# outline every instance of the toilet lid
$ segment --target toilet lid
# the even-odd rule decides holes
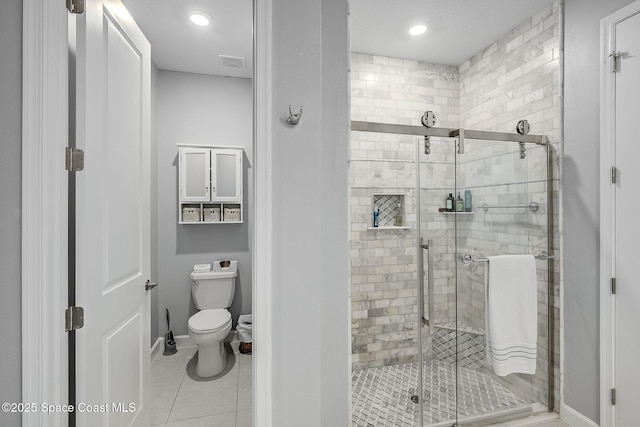
[[[206,309],[198,312],[189,318],[188,325],[192,330],[201,332],[208,331],[214,331],[222,328],[228,324],[231,320],[231,313],[225,309]]]

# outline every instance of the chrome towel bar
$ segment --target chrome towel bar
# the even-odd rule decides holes
[[[470,254],[464,254],[461,256],[461,260],[464,265],[469,265],[475,262],[487,262],[490,260],[487,258],[478,258],[474,259]],[[555,255],[549,255],[546,251],[542,251],[539,255],[534,256],[535,259],[540,260],[544,260],[555,259]]]
[[[486,212],[490,209],[498,209],[521,208],[528,208],[531,212],[535,212],[539,210],[539,204],[536,202],[531,202],[527,205],[490,205],[486,204],[486,203],[479,206],[484,212]]]

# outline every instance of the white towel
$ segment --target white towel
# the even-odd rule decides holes
[[[535,258],[531,255],[505,255],[488,257],[489,261],[488,265],[486,325],[487,359],[497,375],[504,376],[514,373],[534,374],[536,370],[537,336],[537,287]]]

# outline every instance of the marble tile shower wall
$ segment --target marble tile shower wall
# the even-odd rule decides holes
[[[416,361],[418,352],[417,341],[417,281],[416,167],[415,162],[417,137],[353,131],[351,136],[350,183],[351,247],[352,355],[353,369],[373,367]],[[419,125],[421,115],[428,107],[438,112],[438,126],[455,127],[458,122],[458,92],[457,67],[354,53],[351,61],[352,120]],[[372,229],[373,194],[404,194],[404,229]],[[453,191],[453,155],[448,155],[445,143],[434,141],[432,155],[421,167],[430,169],[430,189],[440,189],[438,199],[442,201],[445,191]],[[445,289],[452,286],[453,271],[451,265],[454,257],[443,255],[443,261],[434,272],[437,281]],[[451,232],[445,225],[442,218],[437,218],[431,225],[436,231],[437,244],[446,252],[449,248],[446,235]],[[441,307],[450,307],[455,303],[447,292],[442,291],[436,298]],[[441,315],[447,317],[452,310],[444,309]],[[430,344],[427,339],[427,352]]]
[[[555,239],[551,248],[559,248],[559,177],[561,173],[561,50],[560,39],[562,6],[560,1],[556,1],[459,66],[460,93],[459,106],[460,127],[481,130],[513,132],[518,121],[526,118],[531,126],[531,133],[547,135],[552,146],[554,216],[552,225],[547,222],[547,180],[546,149],[532,144],[526,144],[527,156],[525,160],[520,159],[518,144],[471,142],[467,144],[458,177],[462,187],[471,189],[474,196],[475,213],[472,221],[460,223],[458,243],[470,254],[481,256],[509,253],[539,253],[547,248],[547,229],[553,226]],[[511,389],[535,401],[547,403],[548,352],[547,337],[547,283],[548,271],[546,262],[537,261],[538,287],[538,365],[535,377],[514,375],[505,378]],[[458,285],[458,313],[464,313],[464,322],[479,328],[484,328],[484,265],[474,265],[460,273]],[[554,277],[556,286],[554,311],[556,331],[553,338],[556,342],[554,358],[554,375],[559,385],[559,318],[560,254],[556,249],[555,273]],[[527,204],[532,201],[539,203],[541,209],[535,213],[525,209],[497,209],[484,213],[476,207],[483,203],[492,205]],[[555,408],[559,407],[559,387],[556,387]]]

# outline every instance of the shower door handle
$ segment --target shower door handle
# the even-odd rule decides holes
[[[429,327],[429,334],[433,334],[434,330],[433,313],[433,260],[432,251],[433,245],[432,240],[428,240],[425,245],[423,239],[421,239],[418,261],[419,269],[419,287],[418,291],[419,307],[419,312],[422,324]],[[428,300],[427,311],[427,315],[425,318],[424,307],[424,298],[425,294],[424,281],[424,258],[423,251],[427,249],[427,294]]]

